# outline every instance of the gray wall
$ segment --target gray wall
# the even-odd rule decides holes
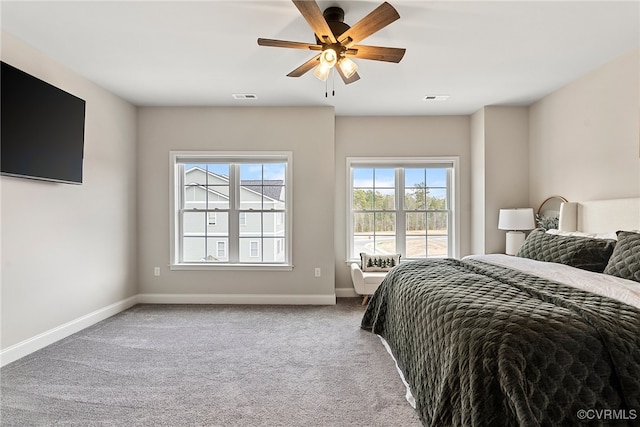
[[[472,127],[471,146],[472,160],[471,170],[472,184],[472,218],[473,225],[471,229],[472,240],[471,244],[473,253],[503,253],[505,249],[506,231],[498,230],[498,217],[500,208],[510,208],[529,207],[528,180],[528,115],[529,111],[527,107],[503,107],[492,106],[481,109],[471,117]]]
[[[139,108],[138,147],[140,154],[138,164],[139,224],[139,290],[140,294],[255,295],[306,295],[330,297],[334,295],[334,217],[326,212],[334,212],[334,110],[330,107],[310,108]],[[178,271],[169,269],[170,210],[169,205],[169,154],[171,150],[268,151],[291,151],[293,174],[293,271]],[[152,275],[155,265],[162,269],[159,277]],[[315,267],[321,268],[321,278],[314,277]]]
[[[640,113],[639,60],[640,50],[634,50],[614,60],[544,98],[530,107],[529,126],[529,190],[530,204],[536,209],[545,198],[552,195],[560,195],[572,201],[635,197],[640,196],[640,154],[639,117]]]
[[[137,294],[136,277],[136,111],[134,107],[46,57],[8,34],[2,32],[2,60],[85,100],[86,113],[83,185],[61,184],[1,176],[1,227],[2,231],[1,286],[1,333],[3,349]]]
[[[470,173],[471,177],[471,228],[470,232],[471,242],[471,253],[476,254],[482,254],[486,253],[485,249],[486,233],[485,229],[486,213],[485,168],[485,109],[483,108],[475,112],[471,117],[471,139],[470,143],[471,169]]]
[[[640,123],[639,50],[634,50],[589,73],[577,80],[545,97],[530,107],[485,107],[471,116],[472,194],[472,253],[503,252],[505,231],[497,230],[497,216],[500,208],[531,207],[536,211],[544,199],[557,194],[574,201],[634,197],[640,196]]]

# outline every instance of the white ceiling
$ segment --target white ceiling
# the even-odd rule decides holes
[[[527,105],[639,45],[640,35],[640,2],[578,1],[510,1],[482,2],[389,0],[402,17],[360,44],[407,48],[407,52],[400,64],[358,60],[360,80],[346,87],[336,75],[335,96],[331,96],[332,83],[329,79],[329,96],[325,99],[325,85],[310,72],[297,79],[285,75],[314,55],[309,51],[257,46],[258,37],[314,43],[314,35],[291,1],[143,1],[1,2],[1,28],[103,87],[139,106],[335,106],[336,115],[422,115],[471,114],[486,105]],[[317,1],[321,9],[337,5],[345,9],[345,22],[351,26],[379,5],[381,1],[340,1]],[[258,100],[234,100],[233,93],[257,94]],[[423,101],[425,95],[450,95],[447,101]]]

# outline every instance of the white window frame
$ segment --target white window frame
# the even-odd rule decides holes
[[[293,201],[292,197],[293,191],[292,152],[288,151],[222,152],[216,151],[170,151],[169,155],[170,177],[170,269],[175,270],[272,270],[291,271],[293,267],[292,247]],[[239,212],[239,196],[234,195],[239,189],[239,177],[229,177],[232,183],[237,178],[237,187],[230,185],[229,233],[229,241],[227,247],[228,262],[185,262],[181,260],[182,247],[180,211],[183,205],[183,189],[184,163],[205,163],[209,161],[236,163],[285,163],[285,211],[284,262],[280,263],[258,262],[239,262],[240,227]]]
[[[460,258],[460,239],[459,235],[460,225],[460,191],[459,187],[460,177],[459,156],[444,156],[442,157],[347,157],[346,162],[346,208],[347,219],[346,252],[347,257],[346,263],[358,262],[360,258],[352,257],[353,245],[353,216],[352,212],[353,202],[353,178],[352,167],[399,168],[421,167],[426,164],[431,165],[441,164],[445,166],[452,165],[452,171],[450,175],[448,205],[451,212],[450,225],[448,236],[449,257]],[[396,208],[395,212],[401,212],[400,207],[403,206],[404,192],[395,190]],[[400,248],[404,248],[404,233],[398,233],[400,226],[396,224],[397,244]],[[405,254],[400,250],[401,255],[406,260]],[[397,222],[400,215],[396,215]],[[404,219],[401,219],[403,225]]]

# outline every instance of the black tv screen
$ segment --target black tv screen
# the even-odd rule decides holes
[[[0,119],[1,173],[5,175],[76,184],[82,184],[85,116],[85,101],[22,71],[2,61],[0,77],[0,96],[1,100]]]

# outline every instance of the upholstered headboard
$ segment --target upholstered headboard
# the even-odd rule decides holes
[[[616,199],[580,202],[561,203],[559,229],[563,231],[581,231],[589,233],[599,233],[616,231],[621,230],[640,230],[640,198],[629,198],[625,199]]]

